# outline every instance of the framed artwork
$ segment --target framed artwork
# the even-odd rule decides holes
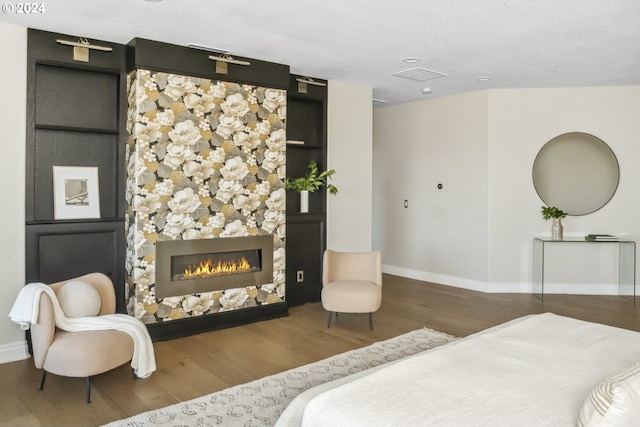
[[[54,215],[54,219],[89,219],[100,218],[99,188],[98,181],[98,167],[53,166]]]

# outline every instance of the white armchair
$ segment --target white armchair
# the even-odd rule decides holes
[[[341,252],[326,250],[323,257],[323,287],[321,295],[322,306],[329,312],[327,327],[330,328],[332,315],[335,311],[337,319],[338,313],[369,313],[370,328],[373,329],[372,313],[378,310],[381,304],[382,296],[382,290],[381,251],[363,253]]]

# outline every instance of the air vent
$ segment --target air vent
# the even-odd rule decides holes
[[[375,99],[374,97],[373,101],[373,105],[374,107],[383,105],[387,103],[388,101],[380,99]]]
[[[424,68],[417,67],[397,72],[391,75],[399,77],[421,82],[447,76],[445,74],[426,69]]]

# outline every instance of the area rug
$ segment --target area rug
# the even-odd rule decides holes
[[[104,427],[185,426],[207,426],[246,427],[273,426],[287,406],[297,395],[313,387],[387,363],[395,361],[450,342],[458,338],[430,329],[425,328],[414,331],[358,349],[339,354],[323,360],[236,386],[195,399],[175,404],[161,409],[149,411],[129,418],[109,423]]]

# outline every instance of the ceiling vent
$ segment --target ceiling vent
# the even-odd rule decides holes
[[[424,68],[416,67],[394,73],[391,75],[421,82],[423,81],[430,80],[442,77],[446,77],[445,74],[426,69]]]

